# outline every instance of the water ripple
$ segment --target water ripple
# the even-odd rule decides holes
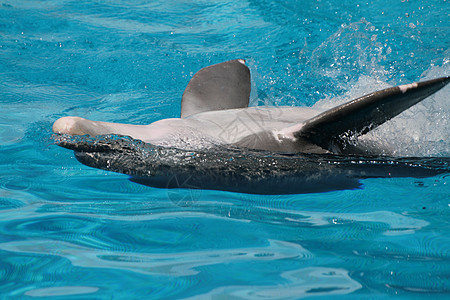
[[[226,286],[214,289],[206,294],[200,294],[188,299],[209,299],[233,297],[237,299],[298,299],[308,297],[320,297],[318,296],[332,297],[338,295],[349,294],[357,290],[362,288],[361,284],[351,278],[346,270],[332,268],[310,267],[282,273],[281,276],[286,279],[287,283],[280,285],[250,286]]]
[[[385,230],[384,234],[393,235],[409,234],[424,227],[430,224],[426,221],[415,218],[406,216],[389,211],[377,211],[365,213],[338,213],[316,212],[310,212],[287,210],[280,209],[279,211],[291,217],[286,217],[287,221],[309,224],[313,226],[323,226],[344,224],[348,222],[357,222],[380,223],[388,224],[389,229]]]
[[[194,275],[198,273],[196,269],[202,266],[229,263],[236,261],[270,261],[286,259],[299,259],[303,260],[313,257],[311,253],[297,244],[273,240],[269,240],[269,244],[265,247],[222,249],[204,251],[169,253],[127,253],[94,249],[80,246],[70,243],[52,240],[33,240],[33,242],[27,241],[20,241],[4,243],[0,244],[0,249],[16,253],[22,253],[52,255],[64,257],[70,260],[74,266],[89,268],[99,268],[128,270],[133,272],[171,276],[183,276]]]
[[[59,287],[42,288],[30,290],[24,293],[26,296],[37,297],[46,297],[65,296],[69,296],[85,294],[89,294],[97,292],[99,289],[98,287],[80,286],[63,286]]]

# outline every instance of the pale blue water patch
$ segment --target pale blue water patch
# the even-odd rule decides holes
[[[302,195],[265,196],[216,191],[152,188],[130,182],[127,176],[89,168],[78,163],[71,152],[53,145],[50,126],[59,117],[73,115],[103,121],[142,124],[179,115],[181,95],[191,76],[202,67],[230,59],[245,58],[252,72],[254,89],[251,101],[253,105],[330,106],[387,86],[450,75],[448,1],[372,1],[361,3],[350,1],[185,1],[31,1],[15,0],[0,2],[0,294],[2,299],[178,299],[185,298],[280,299],[323,298],[389,299],[395,296],[405,299],[445,298],[450,291],[450,222],[450,187],[448,174],[423,179],[407,178],[365,179],[361,189]],[[373,133],[373,138],[384,141],[400,155],[447,157],[450,151],[448,87]]]

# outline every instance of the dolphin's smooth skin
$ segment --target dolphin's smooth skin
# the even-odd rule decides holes
[[[146,125],[133,125],[92,121],[78,117],[62,117],[53,124],[53,132],[57,134],[57,142],[60,146],[74,150],[77,160],[89,166],[131,175],[133,181],[156,187],[171,188],[203,188],[262,194],[283,194],[317,192],[360,187],[359,179],[371,177],[418,177],[431,176],[449,171],[450,158],[393,158],[379,155],[384,150],[361,148],[354,140],[387,121],[441,89],[450,82],[450,76],[394,87],[372,93],[325,111],[302,107],[248,107],[250,92],[250,72],[242,58],[210,66],[198,71],[191,80],[182,97],[180,118],[165,119]]]

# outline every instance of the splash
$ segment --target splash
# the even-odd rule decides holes
[[[400,84],[407,84],[412,82],[396,82],[388,83],[388,79],[394,77],[405,78],[405,74],[395,74],[392,66],[386,69],[386,58],[392,51],[388,44],[383,44],[378,41],[378,30],[369,22],[363,19],[361,21],[347,25],[342,25],[340,29],[313,51],[311,61],[314,71],[323,77],[332,80],[335,89],[343,92],[337,95],[332,93],[315,103],[313,107],[319,109],[329,109],[372,92]],[[447,102],[450,95],[450,89],[447,87],[365,135],[354,142],[360,147],[368,149],[375,148],[383,149],[381,154],[398,157],[450,157],[450,107]],[[419,77],[421,81],[450,75],[450,49],[444,55],[444,59],[434,62],[430,62],[430,67]]]
[[[378,80],[383,81],[387,72],[380,63],[386,59],[386,55],[390,54],[392,50],[387,46],[378,41],[378,30],[369,22],[363,18],[358,22],[347,24],[343,24],[339,30],[331,36],[312,52],[311,59],[312,69],[321,76],[325,76],[334,79],[339,79],[334,83],[340,88],[346,88],[346,83],[355,79],[359,75],[370,74]]]
[[[448,104],[448,99],[450,95],[450,89],[447,87],[433,95],[365,135],[359,138],[357,142],[358,146],[368,149],[376,147],[383,150],[382,154],[400,157],[450,157],[450,141],[449,137],[450,129],[450,108]],[[387,83],[381,82],[370,76],[361,76],[357,82],[348,92],[341,96],[330,99],[326,98],[319,101],[314,105],[314,108],[323,109],[328,109],[371,92],[385,88],[390,86]],[[433,66],[424,73],[423,80],[440,77],[450,73],[450,64],[440,66]]]

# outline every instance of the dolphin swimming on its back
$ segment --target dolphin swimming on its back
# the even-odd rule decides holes
[[[304,177],[300,180],[308,182],[314,181],[316,185],[326,184],[332,172],[332,177],[347,178],[381,176],[385,173],[392,176],[392,172],[387,171],[372,173],[363,170],[340,173],[332,168],[322,169],[310,161],[307,174],[297,163],[282,164],[278,158],[275,163],[287,170],[290,164],[297,169],[286,172],[279,172],[273,167],[248,162],[253,160],[239,154],[233,155],[234,151],[254,151],[251,157],[264,153],[264,157],[277,157],[277,153],[307,155],[367,155],[366,151],[355,146],[354,138],[363,135],[439,90],[450,82],[450,76],[386,89],[372,93],[326,111],[302,107],[248,107],[250,92],[250,72],[244,61],[239,59],[209,66],[196,73],[189,83],[182,97],[181,118],[165,119],[146,125],[135,125],[99,122],[76,117],[64,117],[54,122],[53,131],[57,134],[99,136],[126,136],[156,147],[176,149],[180,152],[193,151],[203,157],[202,162],[215,164],[220,163],[214,156],[218,149],[222,149],[230,158],[229,162],[220,162],[226,166],[216,169],[214,182],[207,183],[203,167],[195,163],[187,167],[185,161],[171,158],[169,164],[160,156],[142,155],[142,149],[130,151],[130,141],[121,143],[107,139],[99,143],[88,143],[79,141],[61,140],[59,145],[75,150],[80,161],[94,167],[125,173],[141,179],[145,178],[148,184],[158,186],[170,186],[169,179],[185,173],[200,187],[262,193],[257,187],[264,176],[260,174],[267,167],[272,175],[262,181],[269,182],[276,177],[278,182],[291,182],[294,177]],[[234,157],[241,157],[241,164],[235,162]],[[238,179],[246,172],[251,172],[243,177],[244,183]],[[303,191],[301,187],[293,192]]]

